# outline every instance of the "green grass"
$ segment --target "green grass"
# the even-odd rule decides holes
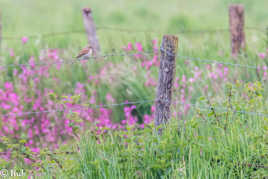
[[[172,119],[164,128],[162,135],[158,134],[157,130],[160,126],[155,129],[154,125],[146,126],[144,130],[138,130],[128,126],[127,130],[119,131],[107,131],[97,137],[92,133],[86,133],[78,143],[80,150],[76,159],[72,159],[71,162],[67,159],[62,159],[62,163],[67,167],[68,175],[65,174],[64,170],[57,170],[57,164],[49,169],[52,175],[60,176],[70,178],[128,178],[260,178],[267,177],[268,158],[267,153],[267,136],[268,118],[263,116],[245,114],[237,113],[233,113],[230,104],[237,108],[242,107],[247,107],[249,111],[257,107],[261,109],[265,108],[262,102],[262,88],[260,84],[256,83],[253,90],[248,86],[243,86],[249,98],[250,103],[242,98],[237,91],[241,84],[233,85],[232,94],[229,101],[220,106],[214,105],[215,109],[219,107],[226,107],[227,111],[218,110],[214,113],[210,110],[202,110],[198,108],[194,109],[194,116],[185,120],[180,120]]]

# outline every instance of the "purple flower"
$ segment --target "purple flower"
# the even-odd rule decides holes
[[[9,82],[6,82],[4,85],[6,90],[11,91],[13,91],[13,84]]]
[[[13,48],[12,50],[11,48],[9,52],[10,56],[10,57],[14,57],[15,56]]]
[[[264,53],[260,53],[258,54],[259,58],[263,59],[266,58],[266,54]]]
[[[28,41],[28,37],[25,36],[21,38],[22,44],[26,44]]]
[[[128,43],[127,50],[133,50],[132,44],[130,43]]]
[[[31,151],[35,153],[40,153],[40,148],[31,148]]]
[[[137,42],[136,45],[137,51],[142,52],[143,50],[141,43]]]
[[[24,158],[24,162],[28,165],[31,165],[32,163],[32,161],[30,159],[26,158]]]

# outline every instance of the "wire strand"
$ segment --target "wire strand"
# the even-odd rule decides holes
[[[118,106],[122,106],[138,104],[145,104],[157,102],[159,100],[152,100],[146,99],[144,100],[134,101],[128,102],[114,103],[110,104],[96,105],[89,106],[90,109],[95,108],[93,109],[104,108],[110,108]],[[14,115],[17,117],[21,117],[30,115],[35,114],[41,114],[55,112],[62,112],[67,109],[61,109],[57,110],[53,109],[54,110],[36,111],[34,111],[22,112],[18,114]],[[257,112],[242,110],[233,110],[233,111],[229,111],[231,112],[234,113],[242,113],[252,115],[256,115],[261,116],[268,117],[268,113],[261,112]],[[190,106],[194,107],[192,108],[197,108],[199,109],[208,111],[212,109],[209,106],[205,107],[199,106],[195,103],[190,103]],[[215,110],[221,112],[229,112],[228,107],[226,108],[218,107],[214,107]],[[5,114],[1,116],[3,117],[14,116],[13,113],[11,114]],[[68,110],[71,112],[71,111],[75,111],[77,109],[74,109],[76,108]],[[180,102],[178,103],[182,105],[187,103],[183,103]]]
[[[225,62],[217,60],[205,59],[200,58],[181,55],[177,54],[177,57],[180,58],[192,61],[198,61],[202,63],[211,64],[219,64],[236,67],[251,69],[258,69],[258,67],[257,66],[247,65],[236,63]],[[134,52],[128,52],[123,51],[119,52],[112,52],[96,56],[94,56],[90,57],[87,61],[88,61],[91,59],[105,58],[109,57],[118,56],[135,56],[141,54],[139,55],[146,54],[148,55],[155,54],[155,51]],[[76,59],[63,59],[60,61],[58,61],[50,63],[49,64],[45,62],[39,61],[40,62],[35,62],[35,65],[47,65],[66,64],[70,64],[79,63],[80,61]],[[0,68],[5,69],[5,68],[14,67],[22,67],[31,66],[31,64],[29,63],[25,63],[23,64],[15,64],[1,65]],[[169,52],[164,50],[163,48],[159,48],[162,53],[166,53],[171,56],[175,56],[173,54]]]
[[[223,62],[215,60],[206,59],[202,59],[197,57],[193,57],[178,55],[179,58],[182,58],[188,60],[195,61],[199,61],[203,63],[214,64],[219,64],[231,66],[243,68],[254,69],[258,69],[258,67],[256,66],[247,65],[235,63]]]
[[[143,104],[155,102],[155,100],[150,100],[146,99],[146,100],[135,101],[129,102],[114,103],[110,104],[96,105],[89,106],[91,107],[88,108],[95,108],[93,109],[104,108],[109,108],[119,106],[123,106],[137,104]],[[54,110],[37,111],[34,111],[22,112],[14,116],[21,117],[34,114],[39,114],[55,112],[62,112],[67,109],[61,109],[57,110],[53,109]],[[1,116],[4,117],[12,116],[14,113],[10,114],[5,114]],[[75,108],[71,110],[68,111],[72,111],[76,110]]]
[[[113,52],[101,55],[89,57],[90,58],[86,60],[89,61],[91,59],[105,58],[109,57],[118,56],[135,56],[140,54],[149,53],[153,53],[152,51],[150,52],[131,52],[133,53],[124,52],[120,51],[122,52]],[[71,63],[69,64],[78,63],[82,61],[77,59],[71,58],[73,59],[67,59],[50,63],[49,64],[45,62],[39,61],[40,62],[35,62],[35,65],[43,65],[48,66],[46,65],[61,64],[66,64]],[[0,66],[0,68],[16,67],[20,67],[31,66],[31,64],[29,63],[26,63],[22,64],[12,64],[4,65]]]
[[[228,32],[229,30],[228,28],[216,29],[204,29],[188,30],[183,30],[172,32],[162,31],[164,32],[159,31],[149,30],[143,30],[123,28],[118,27],[100,26],[96,26],[97,30],[108,30],[121,32],[134,33],[148,33],[167,34],[184,34],[188,33],[195,34],[212,33],[223,32]],[[34,34],[26,36],[29,38],[47,38],[53,36],[57,36],[69,34],[76,34],[85,33],[85,30],[73,30],[75,31],[56,32],[46,33],[34,35]],[[262,28],[254,27],[246,27],[243,29],[249,30],[253,30],[261,32],[266,32],[266,29]],[[21,38],[22,37],[14,36],[3,36],[2,39],[5,40],[20,40]]]

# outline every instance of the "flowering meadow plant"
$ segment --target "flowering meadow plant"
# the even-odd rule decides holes
[[[74,140],[79,141],[85,132],[91,131],[96,137],[118,131],[125,131],[130,128],[137,131],[146,130],[153,125],[155,107],[153,102],[155,91],[157,87],[158,71],[160,65],[158,41],[154,39],[150,44],[151,49],[150,53],[146,50],[148,47],[139,42],[129,43],[121,49],[127,54],[135,54],[122,57],[111,57],[106,61],[84,61],[74,62],[67,58],[64,49],[45,49],[40,51],[38,55],[33,54],[20,57],[18,51],[10,48],[8,58],[13,64],[12,68],[1,67],[2,81],[0,85],[0,154],[2,164],[9,167],[24,163],[30,168],[43,170],[44,162],[41,158],[45,156],[50,156],[49,162],[57,162],[57,158],[53,151],[61,150]],[[208,105],[212,105],[213,100],[225,100],[214,94],[224,94],[224,87],[226,83],[235,81],[248,75],[246,70],[234,71],[230,66],[222,64],[197,64],[189,59],[182,60],[178,58],[179,64],[176,68],[176,74],[174,81],[172,107],[172,118],[183,121],[188,116],[193,116],[194,104],[202,94],[209,99]],[[256,68],[255,75],[263,84],[267,84],[267,65],[264,63]],[[24,48],[29,41],[26,36],[21,39]],[[265,61],[266,55],[258,54],[259,59]],[[136,101],[150,101],[134,104],[130,103]],[[102,140],[97,140],[99,144]]]

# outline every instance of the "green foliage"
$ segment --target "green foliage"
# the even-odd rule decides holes
[[[75,144],[71,144],[61,145],[60,148],[53,152],[47,148],[42,149],[39,153],[35,153],[30,150],[30,148],[25,146],[26,140],[20,140],[18,143],[13,141],[6,137],[2,137],[0,144],[0,152],[5,151],[1,149],[7,148],[12,151],[9,160],[0,159],[0,169],[6,169],[19,170],[23,169],[26,173],[27,176],[36,176],[40,177],[62,176],[70,178],[77,178],[79,175],[78,168],[79,164],[77,158],[78,153],[77,151],[77,147]],[[25,157],[28,162],[25,162]]]
[[[268,158],[267,151],[267,138],[268,118],[263,116],[257,116],[241,112],[240,109],[245,108],[249,110],[255,109],[264,110],[265,108],[262,98],[263,91],[260,83],[243,85],[238,83],[234,86],[228,85],[226,89],[226,94],[229,95],[225,102],[220,106],[226,110],[217,110],[218,105],[210,103],[212,110],[202,111],[197,107],[196,114],[191,120],[181,121],[172,120],[164,129],[162,136],[159,136],[153,125],[146,126],[145,130],[134,130],[131,127],[124,131],[109,131],[97,137],[89,133],[81,140],[81,144],[80,168],[83,176],[87,178],[174,178],[238,178],[261,178],[267,175]],[[244,95],[239,95],[240,88],[244,90]],[[201,97],[202,102],[211,100]]]
[[[69,144],[63,145],[57,150],[53,152],[47,149],[42,149],[38,155],[31,152],[28,148],[23,146],[26,141],[22,140],[17,144],[3,137],[1,145],[12,149],[12,158],[16,159],[15,168],[22,167],[25,156],[35,161],[40,161],[32,164],[27,170],[29,175],[35,175],[42,173],[43,178],[57,177],[64,178],[183,178],[262,178],[267,176],[268,158],[267,143],[268,145],[268,117],[264,115],[257,115],[255,113],[268,111],[263,97],[264,93],[262,84],[258,82],[254,83],[243,84],[237,81],[235,84],[227,84],[225,90],[225,101],[221,104],[217,103],[213,98],[203,97],[199,98],[199,107],[196,108],[195,114],[192,118],[185,121],[173,119],[166,125],[156,127],[152,124],[148,125],[143,129],[138,129],[134,126],[129,126],[124,130],[117,130],[113,131],[104,129],[98,134],[94,131],[90,131],[82,137],[78,144]],[[66,101],[66,97],[58,98],[55,94],[51,93],[50,98],[54,100]],[[68,102],[79,102],[79,96],[68,97]],[[0,165],[8,168],[12,164],[3,160]],[[157,132],[160,128],[164,128],[161,136]],[[33,166],[40,168],[37,172],[32,170]],[[209,110],[204,110],[205,105],[210,106]]]

